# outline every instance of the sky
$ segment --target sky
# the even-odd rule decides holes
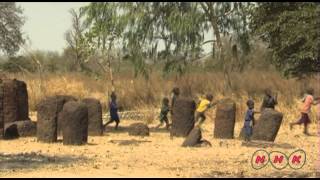
[[[71,28],[71,16],[69,12],[70,9],[74,8],[76,9],[89,4],[89,2],[18,2],[17,5],[23,8],[26,21],[22,29],[25,36],[26,36],[30,39],[31,43],[29,49],[33,50],[56,51],[62,53],[67,44],[64,38],[64,35],[67,30]],[[210,45],[208,44],[204,47],[205,52],[210,51]],[[205,36],[205,39],[211,39],[211,33]]]
[[[69,12],[70,8],[78,8],[88,4],[88,2],[21,2],[16,4],[24,9],[24,14],[26,17],[26,21],[22,29],[24,34],[30,38],[31,42],[31,50],[38,50],[55,51],[62,52],[67,45],[65,40],[64,35],[67,30],[71,28],[71,16]]]

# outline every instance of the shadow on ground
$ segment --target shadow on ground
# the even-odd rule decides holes
[[[30,153],[8,154],[4,153],[0,153],[0,171],[12,170],[25,169],[32,169],[37,168],[41,166],[51,165],[58,164],[66,165],[78,162],[86,162],[89,160],[88,159],[81,157],[61,156],[51,156],[43,155],[39,153],[32,152]]]
[[[163,133],[170,133],[170,129],[166,129],[165,127],[155,128],[157,127],[153,127],[149,128],[150,130],[150,132]]]
[[[123,146],[130,145],[135,145],[137,146],[143,143],[148,143],[153,141],[142,140],[138,140],[132,139],[130,140],[110,140],[111,144],[112,143],[118,144]]]
[[[280,172],[276,172],[269,174],[261,176],[263,175],[258,175],[255,177],[259,177],[274,178],[304,178],[317,177],[317,176],[316,172],[307,172],[293,171],[295,172],[289,171],[284,171]]]
[[[113,133],[117,134],[122,133],[128,133],[130,128],[127,126],[121,126],[120,124],[117,130],[115,130],[115,125],[113,124],[112,124],[108,125],[108,126],[104,128],[104,134],[107,135],[109,133]]]
[[[270,142],[258,141],[252,141],[250,142],[244,142],[243,141],[242,146],[258,148],[266,148],[271,147],[275,148],[290,149],[294,149],[295,147],[290,144],[286,143],[282,143],[282,144]]]
[[[235,174],[227,172],[217,171],[212,171],[209,173],[207,173],[200,176],[200,177],[205,178],[219,178],[224,177],[222,178],[231,177],[239,178],[243,177],[241,178],[245,177],[243,173],[244,172],[242,172]]]
[[[250,175],[250,177],[265,178],[295,178],[320,177],[314,172],[304,172],[294,171],[296,172],[288,171],[278,171],[280,172],[276,172],[269,174],[262,174]],[[224,177],[241,178],[248,177],[244,172],[234,173],[218,171],[212,171],[209,173],[207,173],[200,176],[200,177],[209,178],[220,177]]]
[[[130,127],[128,126],[121,126],[121,123],[116,131],[115,129],[115,125],[113,124],[112,124],[108,125],[108,126],[104,128],[104,134],[113,133],[128,133],[130,129]],[[170,133],[170,130],[168,130],[164,127],[157,128],[155,127],[149,127],[150,133]]]

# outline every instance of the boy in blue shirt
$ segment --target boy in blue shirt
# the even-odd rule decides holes
[[[250,141],[250,137],[252,136],[252,130],[255,123],[255,121],[254,114],[256,113],[260,113],[255,111],[254,110],[254,101],[252,100],[248,100],[247,103],[248,109],[245,116],[244,126],[245,134],[245,141]]]
[[[120,124],[120,119],[118,113],[118,107],[116,101],[116,96],[115,92],[112,92],[110,98],[111,96],[111,101],[109,103],[110,121],[105,124],[105,127],[109,125],[110,123],[115,122],[116,122],[115,130],[119,129],[118,128],[119,122]]]

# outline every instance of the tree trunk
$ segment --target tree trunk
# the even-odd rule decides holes
[[[230,72],[228,70],[228,65],[225,61],[224,49],[223,47],[221,38],[216,18],[212,18],[212,19],[211,23],[213,28],[214,34],[214,35],[216,38],[216,45],[218,46],[219,52],[219,59],[223,64],[223,70],[225,82],[225,90],[228,90],[232,88],[231,80],[230,76]],[[214,51],[214,43],[213,45],[213,53]]]
[[[110,53],[112,45],[112,42],[110,42],[108,50],[108,57],[107,55],[108,61],[108,66],[110,74],[110,78],[112,90],[113,93],[115,90],[114,84],[113,73],[111,64]]]
[[[222,43],[219,30],[216,19],[214,17],[211,22],[213,29],[214,33],[213,31],[214,34],[213,34],[216,38],[216,45],[218,46],[220,55],[219,56],[220,59],[223,60],[223,50]],[[212,49],[214,52],[214,46],[215,46],[213,42],[213,46]]]

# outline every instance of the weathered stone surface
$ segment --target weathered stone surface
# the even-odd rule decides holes
[[[216,113],[214,128],[214,136],[215,138],[226,139],[233,139],[234,137],[234,131],[236,115],[236,106],[235,102],[230,99],[225,99],[221,101],[220,101],[217,106]]]
[[[61,113],[61,117],[63,121],[63,144],[66,145],[81,145],[87,143],[88,137],[88,110],[87,106],[83,103],[72,101],[70,101],[65,104]]]
[[[252,140],[253,140],[274,141],[276,137],[282,122],[283,116],[283,114],[275,110],[270,108],[267,108],[262,111],[258,121],[256,125],[253,128]]]
[[[177,98],[176,100],[173,108],[174,112],[172,116],[172,123],[171,130],[170,132],[171,136],[184,137],[186,137],[194,127],[195,122],[194,118],[194,114],[196,107],[195,101],[189,98]]]

